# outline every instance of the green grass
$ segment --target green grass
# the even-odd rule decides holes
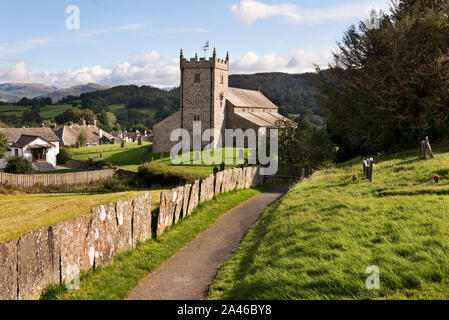
[[[85,161],[89,160],[89,158],[99,158],[101,152],[103,155],[102,162],[111,162],[112,165],[127,169],[134,168],[138,168],[142,162],[144,156],[151,144],[149,143],[145,143],[141,146],[136,143],[126,143],[124,148],[122,150],[121,145],[105,145],[93,147],[87,147],[76,149],[71,149],[74,159]],[[101,159],[97,159],[98,162]]]
[[[21,192],[17,192],[14,194],[0,195],[0,242],[8,240],[16,240],[25,233],[62,221],[78,216],[84,215],[89,213],[91,208],[96,206],[139,195],[149,191],[132,191],[128,192],[104,193],[93,194],[89,193],[48,193],[28,194]],[[151,190],[153,209],[157,208],[159,205],[161,190]]]
[[[81,290],[68,290],[63,286],[51,286],[42,298],[50,300],[63,300],[67,299],[80,300],[118,300],[126,298],[130,291],[137,286],[140,280],[156,269],[196,237],[201,232],[208,229],[220,216],[241,203],[257,195],[260,191],[253,189],[247,189],[220,195],[213,200],[204,203],[195,209],[192,215],[172,227],[157,239],[153,239],[138,245],[137,249],[120,254],[116,257],[113,263],[109,266],[90,271],[81,277]]]
[[[414,151],[388,156],[377,156],[373,183],[352,182],[353,175],[361,170],[360,159],[317,172],[309,179],[293,188],[287,195],[267,210],[257,224],[252,228],[235,254],[221,269],[209,292],[209,299],[409,299],[449,299],[449,197],[449,154],[447,148],[440,148],[435,159],[426,161],[418,160]],[[368,275],[364,273],[368,267],[373,265],[380,267],[380,290],[368,290],[365,285]],[[434,174],[439,174],[442,179],[440,184],[427,187],[415,186],[430,181]]]
[[[72,107],[71,105],[47,105],[49,106],[42,107],[40,113],[41,117],[45,119],[54,119],[58,115],[64,112]],[[0,114],[10,116],[16,115],[15,116],[21,117],[23,112],[31,110],[31,106],[0,106]]]

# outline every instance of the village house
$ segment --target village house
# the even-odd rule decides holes
[[[218,59],[215,49],[210,59],[196,57],[189,60],[185,59],[181,49],[180,62],[181,77],[180,94],[180,110],[154,126],[154,152],[169,152],[177,142],[170,142],[171,132],[176,129],[186,129],[192,135],[194,121],[201,121],[202,131],[209,129],[216,129],[224,135],[224,129],[246,129],[272,128],[276,127],[279,121],[290,121],[278,113],[278,107],[269,100],[259,91],[230,88],[228,84],[228,80],[230,61],[228,53],[226,60]]]
[[[32,162],[34,168],[38,171],[51,171],[56,169],[57,161],[57,156],[59,153],[59,139],[50,128],[0,128],[0,132],[4,133],[8,142],[9,146],[6,151],[6,155],[4,159],[0,159],[0,169],[5,169],[7,161],[8,157],[20,156]]]
[[[104,131],[96,126],[96,121],[89,122],[82,119],[77,123],[72,123],[72,122],[65,126],[55,128],[53,130],[56,135],[59,139],[61,146],[75,146],[81,133],[81,132],[85,132],[87,138],[86,142],[86,146],[95,146],[107,144],[114,144],[121,143],[121,139],[110,134]]]

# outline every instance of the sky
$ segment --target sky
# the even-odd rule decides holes
[[[314,63],[324,68],[331,59],[331,52],[337,48],[336,42],[341,40],[344,32],[351,25],[368,19],[370,7],[388,12],[389,0],[199,0],[157,0],[41,0],[37,1],[21,0],[0,0],[0,83],[14,82],[41,83],[60,88],[64,88],[87,83],[96,83],[110,86],[130,84],[145,85],[168,88],[179,86],[179,54],[182,47],[185,57],[204,56],[202,46],[209,40],[211,47],[206,56],[211,56],[213,48],[216,48],[218,57],[225,58],[228,51],[231,59],[230,74],[268,72],[300,73],[314,71]]]

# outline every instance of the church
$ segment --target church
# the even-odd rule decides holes
[[[278,113],[278,107],[258,91],[240,89],[228,87],[228,83],[230,59],[228,53],[226,59],[218,59],[214,48],[213,56],[209,59],[196,57],[189,60],[184,57],[182,49],[180,56],[181,83],[180,88],[180,110],[154,126],[154,142],[153,149],[154,153],[169,152],[177,142],[170,142],[170,136],[172,131],[180,128],[188,130],[192,137],[193,125],[194,121],[201,121],[202,130],[216,129],[224,134],[224,129],[246,129],[274,128],[277,121],[287,121],[289,120]]]

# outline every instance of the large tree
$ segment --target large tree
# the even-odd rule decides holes
[[[357,27],[351,26],[344,36],[330,66],[330,76],[322,77],[321,86],[324,99],[323,104],[328,113],[328,130],[334,142],[339,145],[341,159],[360,154],[413,146],[426,135],[432,136],[434,140],[444,139],[449,131],[449,51],[449,1],[427,0],[404,0],[392,5],[390,14],[381,17],[380,28],[369,28],[363,21]]]

